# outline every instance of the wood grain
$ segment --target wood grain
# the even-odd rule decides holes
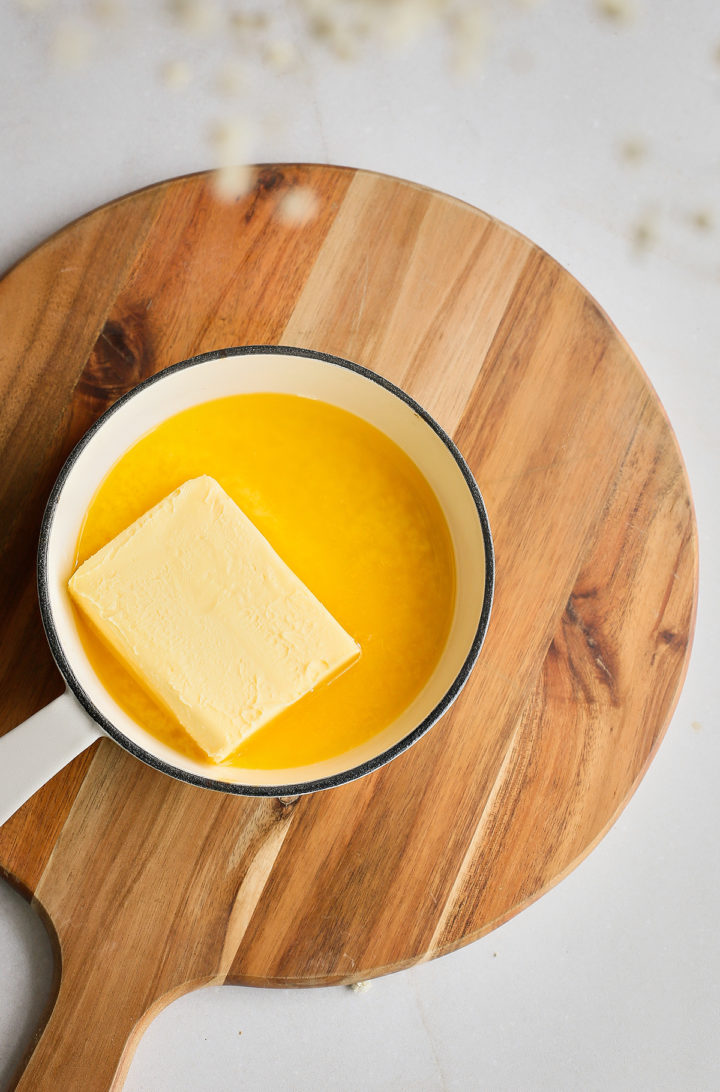
[[[696,602],[697,556],[694,516],[683,464],[665,415],[634,357],[599,307],[564,269],[518,233],[465,204],[418,186],[366,172],[285,164],[262,169],[252,194],[230,205],[218,203],[204,175],[178,179],[120,199],[71,225],[24,259],[0,281],[0,439],[3,473],[0,483],[0,732],[7,731],[61,691],[42,635],[34,592],[34,554],[41,511],[55,475],[72,445],[99,413],[142,378],[194,353],[241,343],[294,344],[344,355],[399,382],[451,431],[477,477],[489,510],[497,552],[497,596],[485,648],[467,687],[449,714],[411,750],[369,778],[292,803],[227,798],[175,783],[104,741],[72,763],[0,830],[0,868],[40,909],[55,939],[61,968],[56,1004],[18,1082],[22,1090],[119,1088],[141,1031],[161,1007],[184,991],[209,982],[304,986],[354,981],[426,960],[481,936],[539,896],[580,861],[612,823],[640,780],[668,724],[686,669]],[[281,196],[293,186],[310,186],[318,200],[318,216],[305,226],[287,225],[276,213]]]

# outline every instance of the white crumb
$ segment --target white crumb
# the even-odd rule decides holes
[[[172,90],[180,90],[188,86],[192,78],[192,72],[190,66],[186,61],[179,59],[167,61],[161,68],[161,77],[163,82],[166,87]]]
[[[331,15],[324,12],[319,12],[312,15],[309,20],[307,29],[311,37],[322,44],[342,60],[349,60],[355,57],[358,43],[357,38],[348,27],[344,26]]]
[[[306,187],[295,187],[284,194],[278,204],[277,211],[278,218],[284,223],[291,226],[301,226],[316,217],[320,205],[314,192]]]
[[[289,41],[277,39],[268,43],[263,52],[263,58],[267,66],[277,73],[283,73],[288,72],[294,68],[298,61],[298,54],[294,45]]]
[[[645,212],[634,224],[632,230],[632,240],[633,248],[636,253],[641,253],[651,249],[656,242],[658,237],[657,218],[655,214],[651,212]]]
[[[76,69],[82,67],[89,59],[93,48],[94,38],[90,29],[82,23],[71,21],[65,21],[59,24],[51,43],[51,54],[54,61],[58,66],[69,69]]]
[[[223,166],[214,171],[212,177],[213,192],[220,200],[229,203],[247,195],[252,189],[254,185],[256,172],[254,168],[247,165],[234,164]]]
[[[636,16],[636,11],[634,3],[629,0],[596,0],[596,9],[599,15],[608,20],[617,23],[628,23],[634,20]]]
[[[690,221],[693,227],[700,232],[711,232],[714,227],[714,218],[712,212],[706,208],[701,208],[695,210],[690,216]]]
[[[371,981],[363,980],[350,984],[350,988],[353,992],[358,993],[364,993],[368,991],[373,987]]]
[[[634,137],[630,137],[621,142],[619,149],[619,153],[622,160],[628,163],[638,164],[647,158],[648,152],[648,148],[645,142],[640,138]]]
[[[218,29],[220,22],[220,13],[218,7],[209,0],[170,0],[169,11],[176,22],[186,31],[195,35],[207,35]]]
[[[110,24],[119,23],[124,19],[126,12],[121,0],[94,0],[89,9],[89,14],[100,22]]]
[[[482,59],[488,45],[490,34],[490,22],[487,12],[480,7],[472,7],[458,13],[449,23],[452,46],[452,69],[456,74],[467,75],[476,68]]]
[[[382,21],[378,26],[386,42],[391,45],[407,46],[416,41],[426,30],[437,14],[436,5],[430,0],[395,0],[382,10]]]
[[[216,123],[210,134],[210,142],[213,148],[220,166],[229,166],[247,162],[250,156],[252,140],[252,129],[249,122],[244,118],[240,117]]]

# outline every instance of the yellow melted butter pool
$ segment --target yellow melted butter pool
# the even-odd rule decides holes
[[[427,682],[445,645],[454,609],[455,574],[452,544],[444,515],[430,486],[410,458],[380,431],[349,412],[320,401],[269,392],[223,398],[185,410],[155,428],[125,453],[103,480],[89,508],[77,545],[77,566],[183,482],[204,474],[214,477],[266,537],[277,552],[362,647],[360,660],[338,677],[318,687],[244,742],[222,765],[267,769],[308,765],[340,754],[374,737],[404,710]],[[171,714],[160,707],[76,612],[81,639],[95,672],[120,706],[152,735],[185,754],[200,760],[206,757]]]

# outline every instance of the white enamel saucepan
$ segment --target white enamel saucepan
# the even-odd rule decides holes
[[[369,773],[403,752],[431,727],[454,701],[467,679],[481,649],[489,620],[494,584],[494,560],[487,514],[478,487],[457,448],[436,422],[405,393],[381,377],[346,360],[302,349],[270,346],[247,346],[204,354],[178,364],[148,379],[113,405],[84,436],[68,458],[50,495],[41,530],[38,558],[38,593],[47,640],[68,688],[61,697],[0,739],[0,825],[71,759],[104,734],[136,757],[161,771],[191,784],[242,795],[290,796],[336,786]],[[448,640],[432,676],[411,704],[390,724],[378,725],[378,734],[361,746],[311,766],[266,770],[221,767],[187,758],[155,739],[118,706],[97,678],[78,635],[67,589],[83,518],[96,491],[111,467],[135,442],[167,418],[198,404],[221,397],[256,392],[279,392],[320,399],[356,414],[382,431],[408,454],[433,488],[447,519],[455,554],[457,589],[455,609]]]

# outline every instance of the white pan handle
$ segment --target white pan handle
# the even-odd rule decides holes
[[[74,758],[104,734],[85,712],[67,689],[61,696],[24,722],[0,737],[0,826],[8,820],[31,796]]]

